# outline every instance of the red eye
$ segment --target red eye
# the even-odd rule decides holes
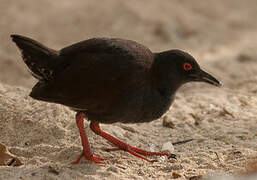
[[[183,66],[184,70],[187,71],[188,71],[192,69],[192,65],[189,63],[184,63]]]

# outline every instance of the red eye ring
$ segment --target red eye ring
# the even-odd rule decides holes
[[[187,71],[188,71],[192,69],[192,65],[189,63],[184,63],[183,66],[184,70]]]

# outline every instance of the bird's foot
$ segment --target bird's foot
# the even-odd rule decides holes
[[[134,147],[129,145],[125,143],[121,145],[123,146],[122,147],[118,147],[114,148],[104,149],[108,152],[122,150],[127,151],[127,149],[129,149],[140,154],[147,156],[164,156],[173,157],[176,155],[166,152],[156,152],[148,151],[138,148],[141,146]]]
[[[104,164],[104,162],[103,162],[105,159],[99,157],[93,154],[87,155],[83,152],[81,154],[72,164],[78,164],[80,161],[82,157],[84,157],[88,160],[95,163],[100,164]]]
[[[173,154],[166,152],[156,152],[148,151],[141,149],[140,148],[131,146],[123,142],[121,142],[125,144],[122,146],[125,146],[127,148],[131,149],[133,151],[138,153],[142,155],[149,156],[167,156],[169,157]]]
[[[148,151],[141,149],[140,148],[131,146],[123,142],[122,142],[121,146],[118,148],[121,150],[123,150],[130,153],[131,154],[135,156],[145,160],[149,162],[155,162],[158,160],[150,160],[140,155],[151,156],[167,156],[169,158],[175,158],[176,156],[177,155],[166,152],[156,152]]]
[[[122,145],[121,143],[120,146],[117,145],[119,144],[114,144],[119,147],[117,147],[117,148],[106,149],[106,151],[111,152],[109,151],[114,151],[121,150],[125,151],[135,156],[145,160],[149,162],[156,162],[156,160],[150,160],[146,158],[143,156],[141,155],[150,156],[168,156],[168,158],[175,157],[175,154],[173,154],[165,152],[153,152],[144,150],[137,147],[134,147],[127,144],[123,142],[122,141]]]
[[[111,150],[112,151],[119,150],[117,149],[123,150],[137,157],[145,160],[149,162],[154,162],[157,160],[150,160],[143,156],[143,155],[148,156],[165,156],[172,157],[173,155],[169,153],[165,152],[153,152],[144,150],[137,147],[133,147],[126,143],[125,143],[118,139],[105,132],[101,130],[99,125],[98,123],[93,121],[93,122],[90,123],[90,127],[92,131],[101,136],[118,147]]]

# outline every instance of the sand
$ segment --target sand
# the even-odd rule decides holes
[[[257,2],[249,0],[244,1],[230,0],[220,3],[214,0],[185,1],[177,0],[171,1],[167,0],[159,1],[150,0],[138,1],[134,0],[128,1],[109,0],[101,1],[78,1],[74,2],[65,0],[61,3],[57,1],[7,0],[0,0],[0,15],[0,126],[0,143],[6,147],[9,152],[0,150],[0,156],[7,157],[5,161],[0,162],[0,179],[18,179],[22,180],[45,179],[163,179],[199,179],[214,176],[228,174],[241,174],[249,170],[246,165],[251,161],[257,160],[257,52],[257,26],[256,22],[257,10]],[[74,120],[75,113],[66,107],[60,105],[42,102],[34,100],[28,96],[31,88],[36,81],[28,72],[15,45],[11,42],[9,37],[11,33],[23,34],[34,38],[52,48],[59,49],[72,43],[92,37],[118,37],[135,40],[149,47],[154,51],[178,48],[188,51],[196,58],[202,67],[222,81],[224,87],[220,88],[201,83],[193,83],[183,86],[177,94],[175,102],[167,113],[161,118],[150,123],[136,124],[123,124],[101,125],[104,130],[134,146],[141,145],[143,149],[160,151],[165,143],[170,142],[174,143],[185,140],[194,139],[189,142],[174,145],[174,153],[177,154],[177,159],[154,157],[158,162],[148,163],[123,151],[107,152],[104,150],[113,146],[90,131],[88,127],[89,122],[84,122],[94,153],[106,159],[105,164],[101,165],[91,163],[83,159],[77,166],[70,163],[80,154],[82,149],[79,134]],[[18,158],[23,165],[18,164]]]

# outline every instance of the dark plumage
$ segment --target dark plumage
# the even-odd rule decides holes
[[[146,47],[134,41],[120,39],[104,38],[97,38],[91,39],[77,43],[57,51],[50,49],[35,41],[29,38],[18,35],[11,35],[12,38],[22,52],[23,59],[33,75],[40,81],[34,86],[30,95],[34,99],[62,104],[69,107],[77,112],[77,122],[79,129],[82,125],[79,123],[86,115],[91,122],[91,129],[98,134],[109,140],[123,150],[128,149],[121,147],[119,143],[115,144],[114,140],[103,135],[101,130],[97,129],[98,123],[113,123],[117,122],[128,123],[134,123],[149,122],[160,117],[168,110],[174,99],[175,93],[180,86],[191,81],[203,81],[217,86],[221,85],[214,77],[201,70],[199,66],[193,57],[187,53],[179,50],[172,50],[159,53],[153,53]],[[99,162],[103,159],[96,159],[88,157],[85,149],[90,148],[83,144],[83,138],[82,136],[83,151],[86,158],[95,162]],[[138,152],[136,149],[132,150],[138,154],[151,155]],[[163,153],[157,155],[167,155]]]

